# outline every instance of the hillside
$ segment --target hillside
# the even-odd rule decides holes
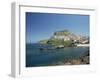
[[[67,30],[62,30],[60,31],[53,32],[55,33],[47,40],[43,40],[39,41],[39,43],[44,44],[48,44],[56,46],[62,46],[60,45],[65,46],[75,46],[75,43],[81,43],[86,41],[86,42],[90,41],[86,38],[88,37],[78,36]]]

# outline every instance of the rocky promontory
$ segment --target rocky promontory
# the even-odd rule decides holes
[[[58,31],[54,32],[52,36],[48,39],[44,40],[40,40],[39,43],[42,44],[47,44],[55,46],[59,46],[70,47],[75,46],[77,44],[88,44],[89,42],[89,37],[87,36],[79,36],[67,30],[61,30],[63,31]]]

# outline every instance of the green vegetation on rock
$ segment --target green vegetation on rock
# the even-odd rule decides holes
[[[47,44],[48,40],[43,40],[39,41],[39,43],[43,44]]]
[[[72,46],[73,45],[72,41],[67,41],[56,39],[51,40],[53,39],[49,40],[48,40],[47,44],[48,44],[56,46],[62,45],[65,46]]]

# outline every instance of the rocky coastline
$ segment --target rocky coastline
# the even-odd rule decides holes
[[[85,64],[90,64],[90,62],[89,51],[85,52],[85,54],[87,54],[76,59],[71,59],[69,60],[67,59],[63,61],[55,62],[57,63],[54,63],[50,64],[54,66],[59,65],[85,65],[83,64],[87,65]]]

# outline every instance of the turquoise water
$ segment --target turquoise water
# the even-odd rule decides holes
[[[43,66],[50,66],[50,64],[55,63],[66,60],[75,59],[85,55],[85,53],[88,49],[89,51],[89,47],[70,47],[59,49],[45,50],[40,50],[41,46],[43,48],[49,48],[53,47],[49,45],[33,44],[26,44],[26,67],[30,67]]]

